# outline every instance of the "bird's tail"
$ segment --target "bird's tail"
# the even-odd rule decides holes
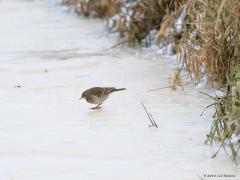
[[[115,90],[112,92],[118,91],[122,91],[127,89],[125,88],[121,88],[117,89],[113,89]]]

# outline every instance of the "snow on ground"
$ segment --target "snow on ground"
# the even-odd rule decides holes
[[[234,175],[234,178],[212,178],[216,179],[239,179],[240,175],[239,167],[234,164],[226,154],[222,153],[214,159],[210,159],[211,153],[208,146],[203,144],[206,134],[209,130],[211,122],[208,118],[212,113],[207,111],[204,118],[200,118],[201,110],[212,101],[198,93],[196,89],[190,84],[185,87],[186,91],[171,92],[167,89],[152,92],[148,90],[160,87],[168,86],[168,79],[173,73],[176,62],[166,57],[156,56],[145,50],[118,49],[105,50],[115,44],[114,40],[106,35],[101,21],[79,18],[64,7],[51,4],[47,1],[1,0],[0,5],[0,105],[1,112],[0,127],[0,180],[78,180],[82,179],[105,180],[157,180],[161,179],[180,180],[198,180],[205,175]],[[82,91],[92,86],[106,86],[127,87],[127,91],[113,94],[100,110],[88,110],[92,106],[83,101],[78,101]],[[139,102],[144,102],[159,126],[158,130],[147,126],[149,121]]]

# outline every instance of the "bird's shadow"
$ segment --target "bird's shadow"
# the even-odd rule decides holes
[[[90,108],[86,115],[90,118],[98,117],[101,116],[101,117],[105,115],[106,112],[105,112],[103,108],[96,109],[92,109]]]
[[[100,127],[109,125],[108,121],[112,120],[111,119],[111,115],[110,115],[111,113],[110,112],[105,110],[101,108],[102,109],[88,110],[90,111],[86,113],[87,119],[91,121],[89,122],[94,122],[94,125],[92,126],[98,126]]]

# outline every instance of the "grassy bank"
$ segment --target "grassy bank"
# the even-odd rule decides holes
[[[232,138],[239,135],[240,131],[240,49],[240,1],[236,0],[221,0],[217,1],[211,0],[195,0],[187,4],[187,14],[184,26],[182,39],[179,48],[179,63],[183,64],[185,69],[193,79],[199,80],[205,76],[212,85],[222,89],[225,95],[222,97],[212,97],[215,102],[212,104],[215,108],[214,118],[210,132],[207,136],[207,140],[206,142],[211,144],[215,141],[220,141],[220,147],[218,151],[222,148],[226,151],[228,151],[226,147],[230,147],[230,151],[235,162],[240,145],[232,141]]]

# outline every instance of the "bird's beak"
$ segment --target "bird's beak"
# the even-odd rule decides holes
[[[79,101],[83,98],[82,97],[78,99],[80,100]]]

